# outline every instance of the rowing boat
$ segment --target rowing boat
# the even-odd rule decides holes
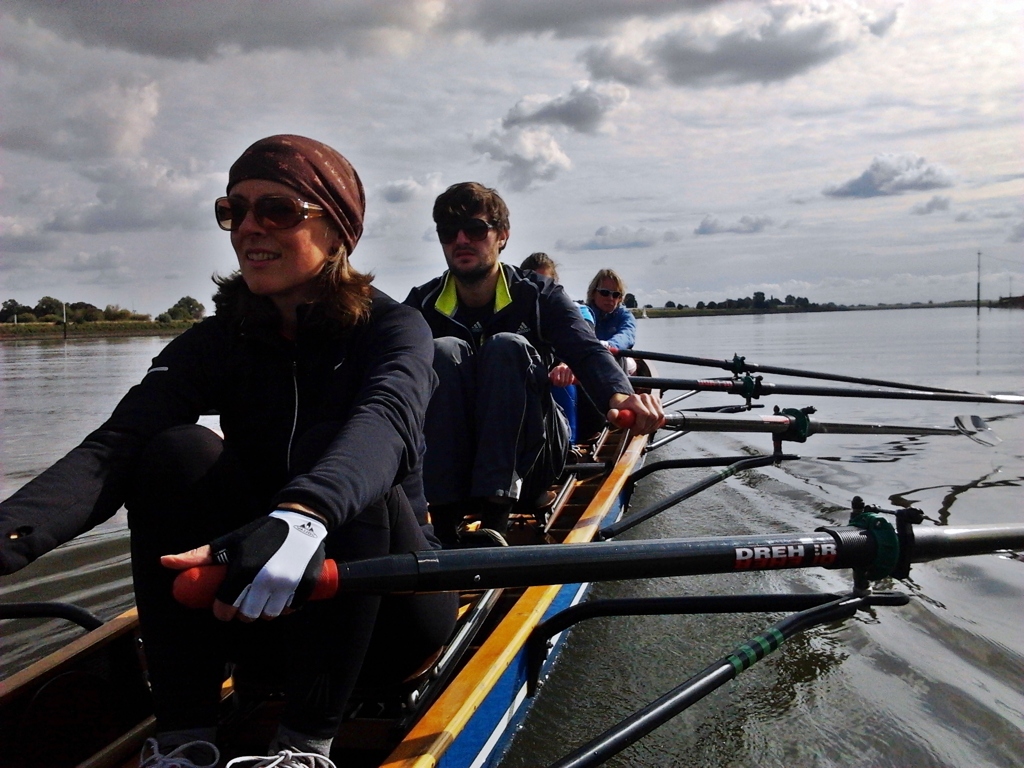
[[[430,766],[495,765],[528,708],[525,643],[539,622],[583,600],[589,584],[575,583],[516,588],[460,589],[460,619],[448,647],[398,690],[377,690],[368,685],[356,691],[334,745],[339,764],[412,768]],[[0,742],[6,745],[0,756],[0,768],[78,767],[83,768],[135,768],[142,744],[155,728],[148,700],[136,612],[132,608],[0,683]],[[554,502],[540,514],[527,510],[514,512],[507,538],[514,547],[572,544],[594,541],[600,528],[616,520],[621,512],[623,490],[631,474],[642,461],[648,437],[606,426],[574,450],[568,468],[554,488]],[[256,707],[238,702],[260,684],[229,678],[224,683],[225,729],[230,751],[256,750],[276,703],[270,698]],[[562,644],[556,639],[542,671],[546,674]]]

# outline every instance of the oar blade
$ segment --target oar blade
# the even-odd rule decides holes
[[[960,415],[955,417],[954,424],[960,432],[974,441],[985,446],[992,447],[999,444],[1001,440],[982,417],[975,415]]]

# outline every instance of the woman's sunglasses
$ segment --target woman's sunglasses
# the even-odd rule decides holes
[[[495,224],[479,219],[473,218],[454,225],[438,225],[436,229],[440,244],[450,244],[455,242],[461,230],[469,240],[478,242],[485,239],[491,229],[496,229]]]
[[[265,195],[251,202],[239,197],[220,197],[215,202],[215,214],[218,225],[225,231],[236,231],[251,209],[258,225],[265,229],[288,229],[296,226],[304,220],[325,215],[322,207],[285,195]]]
[[[622,293],[618,291],[600,288],[595,290],[595,292],[603,297],[610,297],[614,299],[618,299],[622,297]]]

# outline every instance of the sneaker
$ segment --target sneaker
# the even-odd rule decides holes
[[[235,766],[250,768],[336,768],[336,764],[328,758],[317,753],[310,753],[296,752],[286,749],[273,756],[260,756],[238,757],[228,762],[226,768],[231,768]]]
[[[209,742],[197,740],[180,745],[167,754],[161,754],[158,742],[155,738],[150,738],[145,741],[140,757],[139,768],[216,768],[220,758],[220,753],[216,746]]]
[[[504,547],[510,546],[504,536],[496,530],[481,527],[475,530],[461,531],[459,540],[461,548]]]

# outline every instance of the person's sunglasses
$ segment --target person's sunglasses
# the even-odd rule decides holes
[[[614,299],[618,299],[622,297],[622,293],[618,291],[600,288],[594,291],[603,297],[610,297]]]
[[[440,244],[450,244],[455,242],[461,230],[469,240],[478,242],[486,239],[490,230],[497,228],[494,224],[480,219],[472,218],[463,221],[457,224],[445,225],[439,224],[436,229]]]
[[[218,225],[225,231],[236,231],[251,209],[257,223],[262,228],[271,230],[293,228],[306,219],[324,216],[324,210],[319,206],[285,195],[264,195],[251,202],[239,197],[220,197],[215,202],[215,214]]]

